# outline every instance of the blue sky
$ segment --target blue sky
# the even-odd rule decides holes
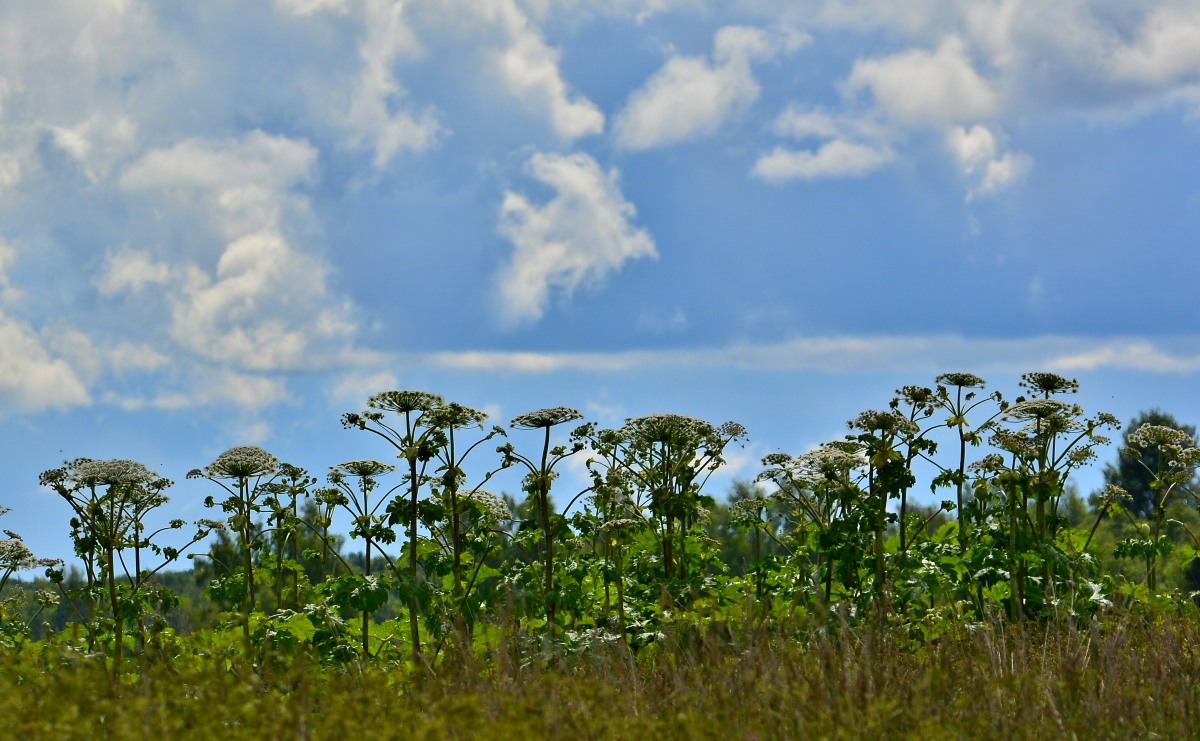
[[[8,473],[3,526],[21,533],[39,556],[68,555],[66,506],[36,486],[37,473],[71,456],[136,458],[176,481],[170,515],[199,517],[206,484],[182,478],[233,444],[257,444],[320,475],[343,459],[388,456],[370,437],[342,430],[337,419],[379,390],[424,389],[490,412],[497,424],[537,407],[571,405],[604,425],[660,411],[745,423],[751,438],[716,484],[753,476],[765,452],[797,452],[842,434],[846,418],[887,403],[893,389],[953,370],[975,371],[1012,397],[1021,371],[1049,370],[1080,378],[1084,407],[1126,418],[1151,406],[1200,422],[1200,344],[1194,295],[1200,210],[1200,13],[1194,2],[977,0],[903,2],[835,0],[249,0],[187,4],[126,0],[0,3],[0,462]],[[1095,470],[1079,478],[1085,492],[1099,480]]]

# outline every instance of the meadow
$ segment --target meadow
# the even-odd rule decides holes
[[[1077,382],[1048,372],[1026,374],[1011,400],[972,374],[950,372],[929,387],[905,386],[883,407],[853,416],[843,438],[795,455],[769,454],[757,479],[718,501],[706,484],[747,430],[669,413],[631,419],[618,429],[602,429],[566,406],[537,410],[492,427],[482,413],[422,391],[384,391],[341,424],[385,443],[395,456],[338,463],[321,479],[254,446],[236,446],[187,476],[211,481],[213,517],[150,529],[172,483],[134,460],[71,460],[40,478],[69,505],[74,561],[38,560],[14,532],[0,542],[0,698],[8,732],[21,737],[293,737],[852,738],[1188,738],[1199,734],[1196,475],[1200,454],[1189,428],[1149,421],[1129,425],[1069,402]],[[1093,463],[1112,435],[1121,435],[1120,463],[1105,470],[1109,484],[1086,500],[1072,487],[1072,474]],[[584,459],[592,481],[581,492],[556,489],[559,468],[574,455]],[[508,467],[525,473],[521,497],[488,491],[490,477]],[[938,505],[917,504],[918,484],[942,497]],[[347,534],[331,532],[339,510],[353,523]],[[921,466],[935,475],[917,484]]]

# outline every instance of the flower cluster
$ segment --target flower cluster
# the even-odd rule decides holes
[[[124,486],[146,484],[157,479],[157,475],[139,462],[123,459],[89,460],[78,465],[71,474],[70,478],[76,483],[86,486]]]
[[[22,539],[9,531],[4,532],[10,536],[6,539],[0,539],[0,570],[9,572],[24,569],[32,568],[38,565],[38,560],[28,548]]]
[[[387,391],[372,396],[368,399],[367,406],[374,409],[399,413],[421,412],[433,410],[444,405],[444,399],[439,395],[431,393],[418,391]]]
[[[493,493],[482,489],[462,494],[463,498],[478,504],[486,520],[503,521],[512,518],[507,503],[500,497]]]
[[[877,431],[887,435],[905,436],[918,434],[920,430],[919,426],[904,416],[892,411],[869,410],[861,413],[854,419],[847,422],[848,427],[866,432],[873,432]]]
[[[965,388],[981,388],[986,385],[986,381],[982,378],[974,374],[959,372],[952,372],[939,375],[935,380],[936,384]]]
[[[487,419],[488,414],[457,403],[451,403],[436,409],[432,425],[443,428],[469,428],[482,427],[482,423]]]
[[[389,473],[395,470],[395,466],[373,460],[354,460],[331,467],[332,471],[358,478],[369,478]]]
[[[1129,445],[1142,448],[1159,447],[1168,447],[1185,448],[1194,446],[1194,439],[1185,432],[1171,427],[1146,423],[1142,425],[1127,438]]]
[[[544,429],[574,420],[582,419],[583,415],[575,409],[566,407],[553,407],[534,411],[519,415],[511,420],[510,426],[519,429]]]
[[[279,461],[267,451],[255,446],[236,446],[219,455],[215,461],[204,468],[202,472],[194,471],[188,475],[198,474],[211,479],[225,478],[234,479],[247,479],[252,477],[272,474],[278,469]]]
[[[1020,385],[1021,387],[1036,393],[1047,394],[1067,394],[1079,392],[1079,380],[1066,378],[1057,374],[1044,372],[1030,372],[1022,375]]]

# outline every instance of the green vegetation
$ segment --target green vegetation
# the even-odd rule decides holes
[[[727,502],[718,502],[706,488],[730,447],[746,440],[745,428],[668,414],[631,419],[617,429],[602,429],[564,406],[519,415],[509,426],[522,432],[496,446],[491,470],[482,459],[506,430],[485,427],[485,414],[419,391],[379,393],[342,424],[382,439],[398,464],[363,459],[332,465],[326,483],[254,446],[235,447],[187,476],[209,479],[224,495],[205,502],[225,517],[195,521],[185,548],[159,545],[162,532],[143,526],[172,484],[134,461],[70,461],[40,478],[67,502],[78,564],[36,560],[15,533],[0,542],[0,672],[6,715],[26,735],[72,738],[101,731],[121,737],[173,732],[316,737],[394,726],[412,737],[489,735],[831,737],[1186,736],[1197,724],[1200,624],[1194,594],[1200,526],[1193,486],[1200,453],[1189,431],[1158,412],[1133,421],[1105,488],[1086,505],[1070,480],[1121,425],[1066,401],[1078,383],[1049,373],[1027,373],[1011,401],[971,374],[940,375],[934,387],[905,386],[885,408],[856,415],[845,437],[796,455],[769,454],[756,483],[736,483]],[[557,467],[573,456],[586,462],[591,484],[555,505]],[[523,502],[482,488],[507,466],[523,471]],[[345,538],[329,530],[338,509],[351,515],[349,538],[362,552],[344,553]],[[914,502],[914,487],[927,484],[946,498],[932,507]],[[45,577],[18,584],[13,575],[40,566]],[[186,555],[196,564],[191,573],[167,569]],[[487,471],[472,479],[465,460]]]

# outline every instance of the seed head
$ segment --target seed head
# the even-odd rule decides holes
[[[265,450],[255,446],[237,446],[224,452],[212,463],[203,469],[202,476],[213,479],[223,478],[236,479],[244,479],[274,473],[279,465],[279,461]]]
[[[1078,392],[1079,382],[1075,379],[1068,379],[1057,374],[1044,372],[1030,372],[1022,375],[1020,386],[1033,392],[1044,394],[1068,394]]]
[[[543,429],[574,420],[582,419],[583,415],[575,409],[566,407],[553,407],[529,412],[515,417],[510,423],[511,427],[521,429]]]
[[[359,478],[370,478],[395,471],[395,466],[373,460],[355,460],[339,464],[331,468],[346,475]]]
[[[119,486],[145,484],[156,480],[158,476],[136,461],[121,459],[111,460],[90,460],[80,464],[71,474],[71,479],[77,483],[87,486]]]
[[[444,405],[444,399],[439,395],[431,393],[418,391],[388,391],[371,396],[366,405],[373,409],[402,413],[430,411]]]
[[[965,388],[981,388],[985,386],[987,382],[982,378],[973,374],[961,372],[952,372],[939,375],[935,380],[936,384]]]

